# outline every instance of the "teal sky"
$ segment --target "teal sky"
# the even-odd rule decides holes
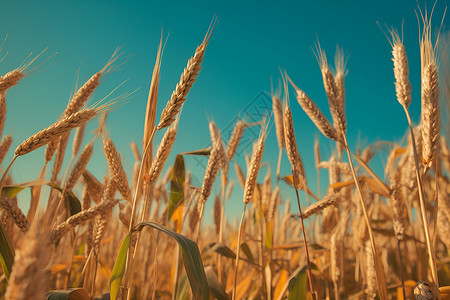
[[[133,140],[141,146],[145,110],[152,71],[162,28],[165,36],[170,32],[162,59],[157,119],[170,96],[188,59],[202,40],[214,14],[218,16],[219,20],[206,52],[202,70],[188,97],[182,113],[178,136],[172,154],[201,148],[209,144],[208,120],[214,120],[223,131],[262,92],[269,91],[271,76],[276,83],[280,77],[279,68],[286,69],[293,81],[309,95],[330,118],[326,96],[323,89],[320,71],[312,49],[318,39],[332,63],[337,43],[343,48],[348,57],[346,85],[346,105],[349,143],[354,150],[359,140],[363,146],[379,140],[400,141],[404,135],[407,122],[395,96],[393,69],[389,44],[376,22],[400,29],[404,21],[404,42],[409,58],[413,100],[410,108],[414,122],[419,121],[420,87],[419,31],[415,11],[417,7],[416,1],[323,1],[208,1],[8,1],[2,4],[0,15],[0,40],[8,35],[2,54],[9,53],[0,64],[0,73],[3,74],[17,67],[32,50],[37,53],[48,47],[42,58],[58,53],[46,61],[7,94],[7,118],[4,132],[13,134],[13,148],[32,134],[54,122],[63,111],[75,86],[76,72],[80,68],[80,85],[103,66],[117,47],[122,46],[121,68],[105,79],[92,98],[91,103],[103,97],[126,79],[115,95],[139,89],[128,102],[111,112],[106,124],[120,152],[130,180],[134,161],[129,145]],[[311,188],[316,189],[313,153],[313,141],[319,134],[314,125],[300,108],[291,92],[291,104],[299,149],[304,161]],[[11,172],[16,181],[21,182],[37,178],[43,163],[43,149],[18,159]],[[275,170],[278,153],[274,127],[270,126],[264,158]],[[101,180],[108,167],[98,146],[88,167]],[[237,186],[228,213],[233,216],[239,214],[242,208],[242,192]],[[195,166],[195,161],[189,157],[185,159],[197,180],[197,184],[202,181],[204,169]],[[320,135],[322,158],[328,159],[334,145]],[[433,24],[437,27],[440,23],[446,2],[439,0],[436,6]],[[284,174],[291,169],[285,156],[282,169]],[[292,196],[285,185],[281,184],[284,196]],[[450,28],[448,18],[444,22],[444,28]],[[322,171],[323,182],[327,182],[326,172]],[[241,166],[246,166],[241,156],[238,160]],[[217,185],[212,194],[220,192]],[[249,149],[241,149],[244,153],[251,153]],[[173,154],[167,164],[173,164]],[[94,129],[95,121],[88,128]],[[156,143],[162,135],[156,135]],[[267,170],[263,169],[261,179]]]

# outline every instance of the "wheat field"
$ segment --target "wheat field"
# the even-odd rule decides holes
[[[209,122],[210,146],[192,145],[177,135],[184,105],[189,106],[189,89],[201,83],[202,61],[208,56],[208,45],[214,42],[214,31],[219,25],[215,16],[204,37],[188,61],[163,110],[156,110],[162,96],[158,94],[164,41],[161,37],[152,74],[145,115],[143,140],[132,142],[129,149],[118,149],[108,126],[108,114],[118,114],[133,93],[119,93],[115,90],[101,99],[93,99],[93,93],[112,72],[120,72],[122,51],[115,51],[103,66],[77,89],[57,120],[23,141],[15,141],[14,136],[3,131],[7,113],[8,91],[21,88],[21,82],[40,73],[33,72],[48,53],[33,54],[14,70],[0,70],[0,161],[3,165],[1,181],[0,250],[0,296],[5,299],[362,299],[450,299],[450,158],[447,115],[450,103],[450,70],[448,44],[441,28],[436,33],[429,12],[418,9],[421,100],[412,98],[407,49],[403,43],[402,29],[380,26],[389,43],[395,84],[392,90],[405,114],[398,115],[407,123],[404,139],[376,142],[365,147],[349,144],[347,137],[346,92],[347,56],[338,47],[333,61],[318,41],[313,48],[320,70],[331,117],[307,94],[311,90],[297,81],[288,70],[280,69],[280,86],[271,88],[272,108],[256,123],[238,117],[228,139],[212,118]],[[317,132],[333,146],[332,154],[325,156],[319,140],[313,146],[301,142],[295,131],[293,111],[302,111],[317,128]],[[40,148],[45,149],[39,177],[29,182],[17,182],[11,174],[16,161]],[[95,176],[90,163],[95,145],[100,143],[108,170],[102,179]],[[194,183],[192,173],[184,163],[193,156],[203,156],[206,162],[200,184]],[[235,157],[245,133],[250,129],[259,133],[245,156],[245,164],[239,164]],[[299,148],[313,148],[316,174],[306,174]],[[244,204],[238,220],[225,214],[225,206],[238,201]],[[420,123],[414,125],[408,108],[413,101],[421,101]],[[132,173],[126,173],[121,156],[131,150],[135,159]],[[276,161],[266,161],[263,152],[273,147],[280,153]],[[378,154],[384,162],[382,170],[372,168],[371,160]],[[185,143],[184,152],[172,153],[175,143]],[[27,192],[32,195],[26,211],[21,204]],[[232,189],[242,189],[243,199],[234,199]],[[317,188],[307,181],[310,176],[317,176]],[[268,135],[276,136],[277,144],[266,143]],[[93,132],[86,131],[88,121],[96,126]],[[320,182],[320,174],[328,175],[329,182]],[[170,155],[177,156],[172,164],[166,164]],[[67,166],[63,164],[64,156],[71,159]],[[289,190],[293,198],[282,197]]]

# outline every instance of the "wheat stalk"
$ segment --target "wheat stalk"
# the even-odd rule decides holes
[[[247,204],[252,200],[254,192],[256,185],[256,181],[264,151],[267,126],[264,118],[258,140],[255,145],[252,156],[245,183],[243,200],[244,204],[244,207],[239,227],[237,242],[237,247],[235,265],[234,285],[233,287],[232,300],[236,300],[236,289],[238,269],[239,265],[240,253],[240,242],[243,229],[244,225],[245,215]]]
[[[7,113],[6,105],[6,97],[5,92],[0,92],[0,137],[3,131],[6,118],[6,111]]]

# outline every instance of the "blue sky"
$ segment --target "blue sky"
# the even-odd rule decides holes
[[[158,117],[170,96],[188,59],[202,39],[214,14],[218,16],[219,20],[205,55],[203,69],[189,95],[181,117],[178,137],[173,150],[173,154],[203,147],[209,143],[208,120],[214,120],[223,131],[262,92],[270,91],[270,80],[278,81],[280,68],[286,69],[293,81],[309,95],[329,117],[326,96],[323,89],[320,71],[312,50],[317,39],[332,62],[337,43],[348,56],[346,90],[349,143],[354,150],[358,141],[365,145],[379,140],[400,141],[404,135],[407,123],[400,105],[396,101],[389,43],[375,21],[399,28],[404,21],[404,42],[409,58],[413,100],[410,108],[414,122],[419,121],[420,89],[419,29],[415,13],[417,6],[415,1],[331,1],[324,1],[139,1],[8,1],[2,4],[0,15],[0,40],[9,35],[2,53],[9,54],[0,64],[0,73],[4,74],[18,66],[31,51],[39,52],[48,46],[43,58],[57,53],[10,91],[7,96],[7,116],[5,132],[14,134],[13,148],[24,139],[55,121],[63,111],[74,87],[77,71],[80,67],[79,81],[83,82],[102,67],[117,47],[121,45],[123,65],[103,81],[91,101],[100,99],[125,80],[118,93],[130,92],[139,89],[128,102],[111,112],[107,124],[112,138],[123,157],[123,162],[131,180],[131,172],[134,161],[129,145],[134,140],[141,146],[147,94],[162,27],[165,35],[170,32],[162,59],[158,109]],[[291,104],[299,149],[304,161],[311,188],[316,189],[313,153],[313,141],[319,134],[314,125],[299,107],[291,92]],[[43,162],[43,150],[18,159],[11,172],[18,182],[36,179]],[[267,141],[266,152],[263,159],[275,169],[278,152],[273,126]],[[101,179],[108,169],[97,143],[93,159],[88,168]],[[232,215],[240,214],[242,206],[242,192],[237,187],[228,211]],[[326,158],[332,153],[333,145],[320,135],[322,156]],[[440,24],[446,1],[439,0],[436,6],[434,25]],[[187,158],[186,162],[201,183],[204,170],[195,166],[193,158]],[[282,173],[289,172],[288,160],[284,157]],[[444,28],[449,28],[448,17],[444,22]],[[241,166],[245,165],[242,157],[237,160]],[[327,182],[326,173],[322,172],[323,182]],[[282,185],[285,196],[291,195]],[[173,164],[174,154],[167,163]],[[250,149],[240,149],[245,153],[250,153]],[[94,127],[96,122],[91,122],[89,129]],[[213,194],[220,191],[215,186]],[[156,142],[162,137],[157,134]]]

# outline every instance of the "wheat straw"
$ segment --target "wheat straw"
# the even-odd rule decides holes
[[[0,92],[0,137],[3,131],[6,118],[6,111],[7,113],[6,104],[6,96],[4,92]]]

